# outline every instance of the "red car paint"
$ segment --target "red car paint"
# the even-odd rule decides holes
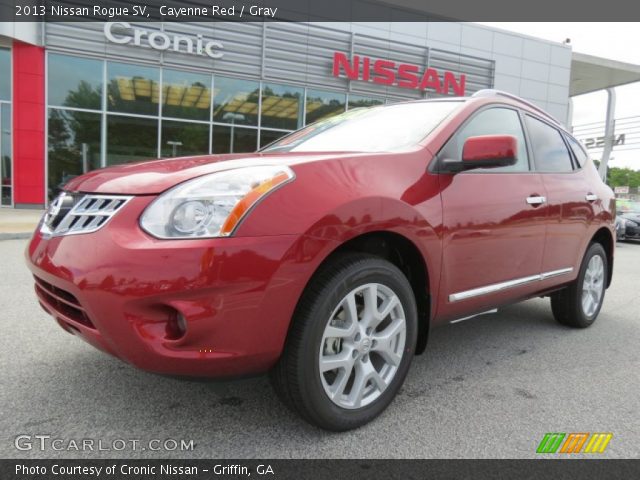
[[[429,168],[441,147],[473,112],[490,104],[508,105],[537,115],[536,111],[512,99],[474,98],[466,101],[411,151],[403,153],[260,153],[198,157],[157,161],[98,170],[73,180],[66,187],[67,191],[135,195],[102,229],[93,233],[46,238],[36,231],[25,255],[36,280],[40,303],[64,328],[96,346],[143,369],[164,373],[209,376],[224,376],[264,372],[274,365],[280,356],[298,299],[315,271],[328,256],[347,241],[370,232],[391,232],[409,241],[421,254],[428,273],[429,327],[556,289],[574,280],[588,244],[596,233],[614,237],[613,194],[590,165],[569,173],[435,173]],[[297,178],[264,198],[242,222],[233,237],[190,240],[157,240],[139,227],[140,216],[157,195],[178,183],[208,173],[246,165],[262,165],[271,163],[288,164]],[[569,267],[574,271],[490,294],[457,301],[450,300],[450,294]],[[178,311],[186,318],[186,334],[176,339],[172,333]],[[549,201],[542,205],[530,205],[524,200],[531,195],[544,195]],[[584,200],[587,192],[599,196],[595,203]]]

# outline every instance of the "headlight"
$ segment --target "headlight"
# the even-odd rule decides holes
[[[210,174],[187,181],[174,187],[161,195],[146,208],[140,220],[141,227],[150,234],[161,239],[223,237],[231,235],[240,222],[253,206],[277,187],[295,178],[293,171],[285,166],[256,166],[236,169]]]

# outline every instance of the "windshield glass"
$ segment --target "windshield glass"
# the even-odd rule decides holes
[[[392,152],[408,150],[414,147],[461,103],[460,101],[435,101],[431,102],[417,102],[350,110],[342,114],[310,125],[285,137],[263,149],[263,152],[331,152],[346,151],[369,152]]]
[[[628,213],[640,213],[640,202],[622,199],[618,199],[616,202],[616,210],[619,214]]]

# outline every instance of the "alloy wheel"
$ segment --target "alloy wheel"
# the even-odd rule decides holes
[[[585,315],[589,317],[595,314],[600,304],[604,289],[604,263],[602,259],[599,255],[594,255],[589,261],[583,280],[582,293],[582,308]]]
[[[393,379],[402,360],[406,341],[407,325],[402,303],[396,294],[387,286],[377,283],[370,283],[355,288],[342,299],[331,315],[324,330],[319,357],[318,367],[325,393],[334,403],[343,408],[354,409],[361,408],[375,401],[386,389]]]

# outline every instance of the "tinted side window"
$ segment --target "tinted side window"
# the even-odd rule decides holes
[[[566,137],[571,148],[578,163],[578,167],[583,167],[589,158],[579,143],[572,137],[567,135]]]
[[[544,172],[568,172],[573,170],[570,155],[559,131],[543,122],[527,115],[526,118],[527,126],[537,169]]]
[[[464,143],[470,137],[485,135],[512,135],[517,139],[518,149],[516,164],[508,167],[485,169],[476,169],[471,172],[485,171],[490,172],[514,172],[529,171],[529,166],[526,145],[521,123],[517,111],[506,108],[492,108],[480,112],[474,116],[452,137],[441,151],[440,158],[446,158],[460,160]]]

